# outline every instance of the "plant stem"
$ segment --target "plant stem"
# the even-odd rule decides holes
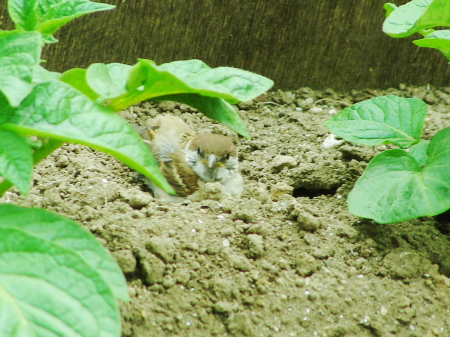
[[[60,141],[53,139],[49,139],[47,142],[43,143],[43,145],[37,150],[33,153],[33,162],[34,166],[35,166],[50,154],[58,148],[64,143]],[[13,186],[13,184],[7,180],[3,180],[0,184],[0,197]]]

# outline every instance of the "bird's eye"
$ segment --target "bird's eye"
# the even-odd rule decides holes
[[[202,153],[202,152],[200,148],[197,149],[197,154],[201,155]]]
[[[225,160],[228,160],[230,158],[230,154],[228,152],[225,156]]]

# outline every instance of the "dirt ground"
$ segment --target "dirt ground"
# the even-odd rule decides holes
[[[173,205],[156,200],[130,169],[109,156],[78,145],[66,144],[38,166],[34,174],[34,186],[29,197],[20,196],[13,190],[7,193],[0,201],[45,208],[71,218],[89,229],[114,256],[127,277],[131,302],[120,304],[124,337],[252,336],[295,337],[382,336],[419,337],[450,336],[450,251],[449,247],[450,215],[442,215],[382,226],[353,216],[347,211],[346,196],[370,159],[387,146],[373,148],[345,143],[326,148],[322,145],[328,134],[323,122],[342,109],[361,100],[390,93],[423,99],[430,105],[424,137],[428,139],[439,130],[450,125],[450,89],[412,88],[400,84],[399,89],[356,91],[343,95],[328,90],[317,92],[304,87],[296,91],[268,93],[254,101],[240,104],[239,111],[252,136],[248,141],[188,107],[171,102],[145,103],[120,113],[130,123],[141,124],[161,113],[169,113],[180,117],[199,132],[211,132],[230,136],[239,148],[240,168],[245,180],[246,192],[240,200],[220,197],[211,183],[189,203]]]

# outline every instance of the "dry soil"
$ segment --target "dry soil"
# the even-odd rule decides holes
[[[129,123],[140,124],[162,113],[170,113],[180,117],[196,130],[230,136],[239,148],[240,167],[246,183],[246,194],[239,200],[222,197],[214,184],[209,184],[189,203],[173,205],[156,200],[130,169],[109,156],[78,145],[66,144],[36,167],[31,195],[24,198],[12,189],[0,201],[45,208],[73,219],[91,231],[116,259],[127,277],[131,303],[120,303],[124,337],[253,336],[293,337],[384,336],[413,337],[450,336],[449,306],[450,302],[450,251],[449,247],[450,217],[446,214],[383,226],[351,215],[347,210],[346,197],[370,159],[387,146],[369,147],[344,143],[326,149],[322,144],[329,134],[322,123],[344,107],[368,98],[389,94],[423,99],[430,105],[423,137],[428,139],[441,129],[450,126],[450,89],[412,88],[402,85],[397,89],[356,91],[342,95],[329,90],[320,93],[304,87],[294,92],[273,92],[239,106],[239,112],[252,135],[252,139],[244,139],[187,106],[171,102],[140,104],[120,113]]]

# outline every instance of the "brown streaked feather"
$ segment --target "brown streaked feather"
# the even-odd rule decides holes
[[[146,133],[143,135],[143,139],[154,140],[159,136],[172,136],[176,139],[180,140],[181,149],[183,146],[182,142],[186,143],[189,139],[196,135],[195,131],[190,128],[184,121],[179,118],[175,116],[169,115],[164,115],[156,117],[157,118],[148,122],[146,127],[144,127]]]
[[[175,153],[171,155],[171,161],[159,161],[159,167],[164,176],[168,182],[179,196],[187,196],[193,193],[198,190],[198,178],[194,171],[185,162],[183,157]]]
[[[160,169],[167,181],[173,188],[178,195],[183,197],[191,194],[198,190],[198,178],[194,171],[187,164],[184,159],[184,148],[188,141],[193,138],[196,134],[184,121],[177,117],[170,115],[162,115],[147,123],[147,126],[141,129],[140,135],[148,146],[156,158]]]

